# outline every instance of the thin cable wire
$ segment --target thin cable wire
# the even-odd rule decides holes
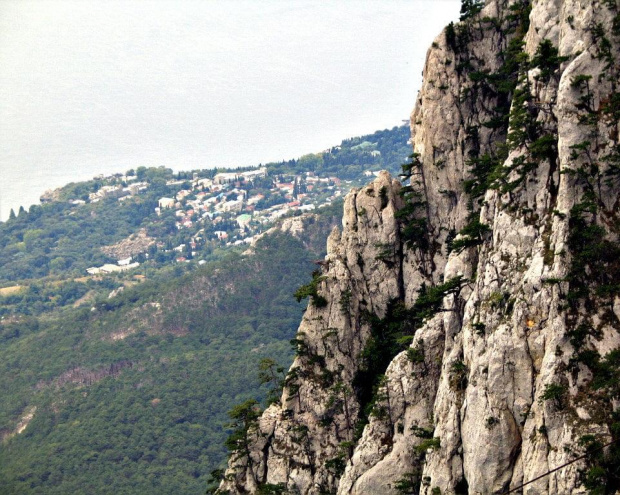
[[[517,487],[510,489],[507,491],[502,492],[502,495],[507,495],[511,493],[521,489],[526,486],[559,470],[565,467],[589,456],[594,453],[599,451],[611,445],[620,441],[620,438],[587,453],[566,463],[547,472]]]

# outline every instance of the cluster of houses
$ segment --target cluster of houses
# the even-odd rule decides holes
[[[262,167],[251,171],[218,173],[211,179],[203,179],[195,178],[190,182],[191,188],[182,189],[176,193],[174,197],[161,197],[155,210],[158,215],[162,215],[166,209],[174,209],[177,229],[192,228],[208,219],[214,227],[226,220],[232,220],[236,228],[240,229],[239,239],[233,242],[229,240],[227,230],[214,230],[210,232],[210,237],[232,244],[236,242],[246,242],[246,238],[252,234],[252,226],[260,226],[271,222],[294,211],[304,212],[313,210],[318,206],[315,191],[332,188],[334,194],[323,204],[328,204],[343,193],[339,188],[341,181],[337,177],[321,178],[310,172],[295,177],[287,176],[278,178],[269,193],[278,197],[280,201],[270,206],[265,206],[265,195],[253,190],[252,183],[258,178],[264,178],[267,174],[266,168]],[[177,185],[175,181],[170,181],[168,185]],[[189,181],[181,181],[184,185]]]
[[[121,176],[120,179],[126,186],[116,184],[114,185],[105,185],[101,187],[95,192],[89,194],[89,202],[94,203],[106,198],[116,198],[120,201],[139,194],[147,189],[149,185],[148,182],[137,182],[137,176]],[[82,200],[75,200],[71,203],[76,204],[86,203]]]
[[[242,183],[251,183],[257,178],[266,177],[267,171],[264,166],[258,169],[244,172],[222,173],[216,174],[213,179],[203,178],[195,178],[190,182],[191,188],[178,191],[174,197],[161,197],[155,210],[159,216],[166,209],[174,209],[177,220],[176,225],[178,229],[185,228],[191,228],[198,221],[207,217],[212,220],[216,217],[226,213],[236,214],[241,212],[246,205],[255,204],[262,199],[260,195],[256,195],[249,201],[247,188],[241,188]],[[173,186],[179,183],[184,184],[188,181],[169,181],[167,185]]]
[[[351,181],[342,182],[338,177],[320,177],[309,171],[298,175],[280,175],[267,182],[256,180],[268,177],[266,166],[248,171],[218,173],[212,178],[199,178],[196,173],[192,179],[166,181],[166,185],[178,190],[175,194],[159,198],[155,211],[158,216],[174,216],[176,229],[189,229],[188,244],[181,244],[163,252],[175,252],[174,259],[178,262],[188,262],[196,256],[199,246],[208,241],[229,245],[251,244],[269,224],[281,217],[297,212],[307,212],[319,207],[328,205],[347,191]],[[150,183],[138,181],[136,176],[110,177],[111,181],[88,196],[91,203],[112,197],[122,201],[147,189]],[[129,258],[110,264],[88,268],[88,274],[95,275],[123,272],[135,268],[141,264]],[[376,175],[376,172],[366,171],[365,176]]]

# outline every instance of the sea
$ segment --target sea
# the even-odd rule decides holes
[[[177,170],[246,166],[293,158],[330,147],[347,138],[402,124],[409,116],[415,102],[427,49],[446,24],[458,19],[460,0],[339,0],[329,1],[275,0],[131,0],[1,0],[0,5],[0,220],[6,220],[11,210],[36,204],[43,191],[72,182],[143,166],[165,166]]]

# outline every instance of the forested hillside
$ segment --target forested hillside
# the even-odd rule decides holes
[[[46,195],[44,204],[20,211],[0,227],[0,450],[0,493],[58,494],[107,493],[139,494],[204,493],[212,469],[224,466],[229,409],[250,397],[264,397],[267,391],[258,380],[258,363],[267,356],[287,367],[292,359],[290,344],[304,307],[292,294],[310,279],[317,259],[323,258],[326,236],[340,220],[343,194],[379,168],[397,169],[406,157],[408,133],[402,127],[344,141],[340,146],[296,160],[267,165],[265,176],[218,185],[216,175],[232,171],[205,170],[176,173],[166,169],[141,169],[68,186]],[[215,206],[234,202],[238,193],[243,211],[198,208],[211,197]],[[175,203],[171,208],[158,207],[167,196]]]
[[[289,234],[276,234],[258,242],[255,255],[243,257],[233,252],[220,261],[181,277],[144,282],[92,308],[83,308],[50,321],[16,318],[12,325],[19,330],[19,337],[5,340],[0,351],[0,387],[3,391],[0,414],[4,443],[0,451],[0,484],[11,493],[200,493],[206,484],[207,474],[224,459],[226,411],[258,389],[257,366],[260,359],[269,356],[284,363],[289,360],[289,341],[299,320],[301,307],[291,295],[312,270],[310,260],[320,255]],[[14,418],[26,416],[35,413],[21,435]],[[317,223],[318,230],[326,225]]]

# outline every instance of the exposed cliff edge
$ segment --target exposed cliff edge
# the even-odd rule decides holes
[[[462,22],[445,29],[428,52],[423,85],[411,120],[414,155],[404,172],[410,176],[404,187],[386,173],[364,188],[352,192],[346,197],[342,231],[334,230],[328,241],[328,255],[305,292],[311,297],[297,336],[298,354],[286,378],[281,401],[269,407],[249,430],[244,447],[233,455],[219,493],[299,493],[304,494],[503,493],[589,452],[588,456],[523,487],[518,493],[539,494],[612,493],[620,488],[618,443],[603,451],[597,447],[620,439],[620,246],[619,241],[620,118],[620,11],[616,1],[541,0],[529,1],[490,0],[479,13],[473,1]]]

